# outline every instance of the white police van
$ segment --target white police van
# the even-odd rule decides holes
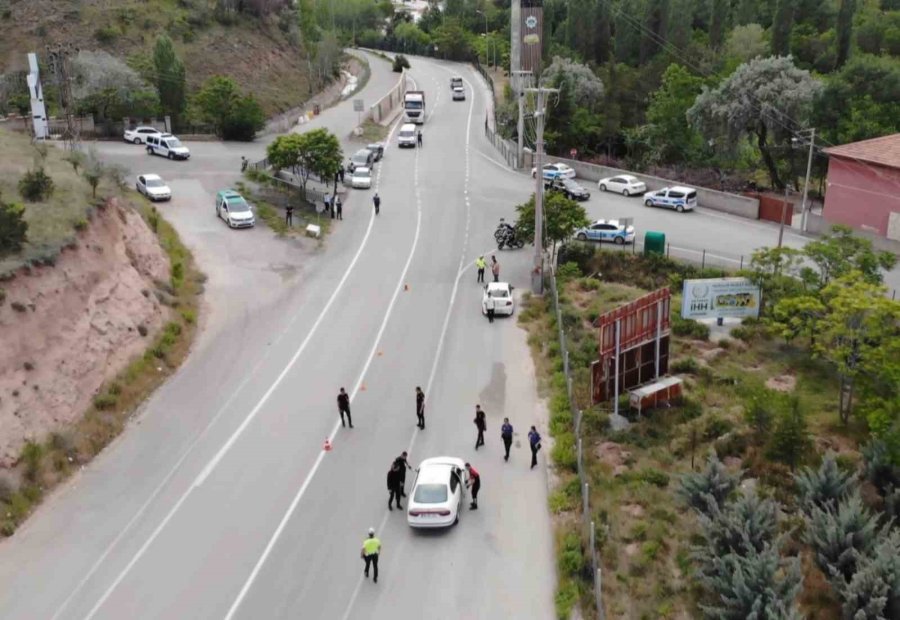
[[[681,186],[674,186],[665,188],[645,194],[644,199],[644,204],[649,207],[657,206],[670,208],[680,212],[693,210],[697,203],[697,193],[695,189]]]
[[[149,134],[146,138],[146,149],[149,154],[162,156],[170,159],[177,159],[186,160],[190,158],[190,152],[188,148],[182,144],[178,138],[171,134],[167,133],[163,133],[154,136]]]

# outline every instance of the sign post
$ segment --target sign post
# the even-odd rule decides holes
[[[361,124],[361,113],[365,111],[364,103],[363,99],[353,99],[353,105],[354,111],[358,113],[358,126],[362,125]]]

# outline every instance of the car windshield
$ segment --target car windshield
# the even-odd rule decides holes
[[[421,484],[416,487],[413,499],[414,502],[421,504],[430,504],[445,503],[448,498],[448,489],[446,484]]]
[[[360,178],[360,177],[365,178],[370,178],[370,173],[369,169],[363,168],[358,168],[354,171],[353,176]]]
[[[412,130],[407,130],[405,131],[401,131],[400,133],[400,137],[405,138],[409,138],[414,137],[416,131]]]
[[[575,182],[570,179],[567,179],[563,181],[563,185],[568,188],[573,189],[580,189],[580,186]]]
[[[227,198],[227,204],[229,211],[237,213],[250,211],[250,207],[245,200],[241,197]]]
[[[161,179],[149,179],[149,178],[145,180],[145,187],[164,187],[165,185]]]
[[[405,109],[416,110],[420,110],[423,106],[422,102],[418,101],[405,101]]]
[[[490,291],[490,296],[494,298],[508,298],[508,291],[504,289],[495,289]]]
[[[179,139],[175,138],[172,138],[167,140],[167,146],[170,148],[179,148],[179,147],[183,146]]]

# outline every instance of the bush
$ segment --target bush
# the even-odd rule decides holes
[[[754,327],[744,326],[736,326],[730,330],[730,335],[735,338],[745,342],[751,342],[757,333],[757,331]]]
[[[140,336],[144,337],[148,334],[148,330],[145,324],[140,324],[137,326],[137,330]]]
[[[555,610],[558,619],[566,619],[571,616],[572,610],[578,600],[579,594],[576,583],[570,580],[566,580],[560,582],[555,598]]]
[[[578,265],[582,273],[587,274],[591,271],[591,263],[595,254],[595,249],[590,243],[574,241],[566,243],[560,246],[557,255],[557,264],[561,265],[566,263],[573,262]]]
[[[403,69],[410,69],[410,64],[407,58],[403,55],[397,54],[394,59],[392,65],[393,72],[402,72]]]
[[[54,184],[52,179],[46,173],[42,167],[38,167],[25,173],[19,181],[18,188],[20,195],[26,200],[30,202],[39,202],[44,200],[51,195],[54,189]]]
[[[19,252],[27,239],[28,224],[24,218],[24,208],[22,205],[0,201],[0,258],[7,255]]]
[[[697,361],[694,357],[688,357],[674,362],[670,367],[670,372],[682,374],[697,374],[699,370],[699,365]]]
[[[718,458],[715,451],[711,451],[704,469],[699,472],[688,473],[683,476],[677,493],[687,505],[704,514],[710,514],[712,510],[711,505],[718,507],[723,505],[724,501],[737,485],[740,475],[730,473]]]
[[[119,33],[117,29],[110,25],[108,25],[103,27],[99,28],[94,31],[94,36],[97,41],[102,44],[110,44],[115,41]]]
[[[828,453],[817,470],[810,468],[805,468],[794,476],[804,506],[807,510],[813,507],[824,509],[833,508],[850,493],[856,489],[856,478],[852,473],[841,471],[838,467],[834,454]]]
[[[641,481],[661,488],[667,487],[669,483],[669,476],[663,472],[653,468],[646,468],[639,472],[638,476]]]
[[[20,458],[24,465],[24,473],[25,479],[35,484],[39,479],[44,452],[43,446],[33,441],[28,441],[24,446],[21,453]]]
[[[556,274],[558,282],[562,285],[572,280],[579,278],[583,275],[578,264],[573,262],[566,262],[558,267]]]
[[[111,409],[116,406],[118,399],[116,395],[108,393],[104,393],[94,397],[93,402],[95,408],[102,411]]]
[[[672,333],[677,336],[686,337],[698,340],[707,341],[709,338],[710,331],[708,326],[702,323],[689,319],[684,319],[678,314],[672,316]]]
[[[792,398],[787,406],[777,417],[767,452],[768,456],[774,460],[784,463],[793,469],[805,458],[810,447],[811,442],[805,416],[800,408],[798,399]]]
[[[13,310],[20,313],[24,313],[27,309],[27,307],[22,303],[17,301],[13,301],[10,306]]]

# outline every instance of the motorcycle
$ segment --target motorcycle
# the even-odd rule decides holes
[[[505,247],[520,249],[524,247],[524,240],[517,235],[515,227],[508,224],[507,225],[502,219],[494,234],[495,241],[497,242],[498,250],[501,250]]]

